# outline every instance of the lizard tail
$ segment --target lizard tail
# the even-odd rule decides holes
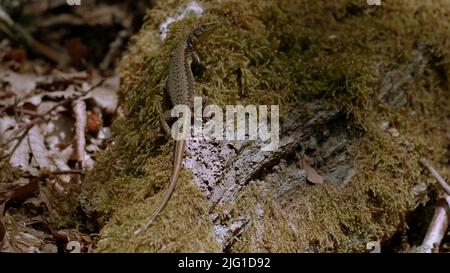
[[[175,150],[175,155],[172,175],[170,179],[169,185],[162,202],[159,206],[154,212],[148,221],[143,227],[136,230],[135,233],[136,234],[147,229],[153,222],[165,207],[169,200],[173,192],[177,182],[181,168],[183,157],[186,140],[177,140]]]

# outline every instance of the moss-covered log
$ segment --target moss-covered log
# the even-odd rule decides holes
[[[198,1],[204,10],[202,17],[192,14],[170,25],[167,40],[160,39],[159,26],[170,16],[175,17],[188,1],[159,1],[148,14],[146,22],[121,63],[123,82],[121,93],[123,114],[114,124],[115,145],[101,156],[100,162],[88,178],[80,203],[85,213],[100,224],[100,236],[97,251],[246,251],[268,252],[291,251],[365,251],[366,242],[377,240],[384,241],[405,226],[405,215],[423,201],[411,190],[419,183],[434,185],[433,181],[420,167],[419,158],[425,156],[442,165],[448,164],[450,102],[448,93],[450,4],[447,0],[428,2],[417,0],[382,1],[382,6],[368,6],[366,1],[346,0],[322,1],[305,0]],[[220,22],[220,27],[199,49],[204,61],[213,66],[197,79],[197,88],[207,94],[215,104],[279,104],[284,124],[292,122],[292,109],[303,109],[311,118],[318,114],[310,105],[320,105],[321,109],[341,109],[340,114],[322,122],[308,124],[310,133],[299,139],[275,160],[268,160],[263,169],[255,168],[229,199],[209,211],[216,187],[224,187],[220,171],[226,171],[226,164],[219,165],[213,184],[199,178],[200,170],[185,168],[171,201],[152,227],[142,234],[134,235],[133,230],[145,221],[161,200],[170,174],[173,142],[160,136],[159,115],[163,110],[164,87],[171,48],[195,25],[212,21]],[[325,178],[323,185],[309,185],[296,162],[296,154],[306,154]],[[228,155],[223,161],[245,160],[236,153]],[[200,152],[193,147],[191,158]],[[239,148],[248,152],[252,145]]]

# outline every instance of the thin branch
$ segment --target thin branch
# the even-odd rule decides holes
[[[23,108],[23,107],[14,106],[10,109],[16,113],[20,113],[26,115],[36,118],[37,117],[41,117],[42,115],[37,113],[36,111]]]
[[[435,250],[440,246],[441,242],[445,235],[448,228],[450,215],[450,196],[446,195],[443,199],[438,200],[435,212],[422,244],[417,250],[417,252],[422,253],[431,253]]]
[[[433,217],[422,244],[417,250],[417,252],[424,253],[429,253],[433,252],[437,248],[438,248],[441,242],[444,237],[449,225],[450,217],[450,186],[432,165],[429,161],[423,158],[420,161],[431,173],[435,178],[446,193],[442,199],[438,200],[435,211]]]
[[[445,180],[437,171],[431,164],[429,161],[423,158],[420,161],[431,173],[436,179],[437,181],[447,194],[450,195],[450,186]]]
[[[79,170],[75,169],[76,170],[66,170],[52,171],[51,174],[54,175],[61,175],[72,174],[83,175],[84,173],[84,171],[83,170]]]
[[[76,124],[76,132],[75,136],[76,138],[77,147],[76,151],[78,164],[80,169],[83,169],[84,165],[85,155],[85,148],[86,144],[85,133],[87,122],[86,103],[80,99],[73,102],[73,110],[75,114]]]
[[[110,47],[107,53],[102,61],[99,66],[101,70],[106,70],[110,65],[115,56],[118,54],[119,50],[123,45],[125,38],[128,37],[128,32],[127,30],[123,30],[118,33],[118,34],[116,38],[110,45]]]

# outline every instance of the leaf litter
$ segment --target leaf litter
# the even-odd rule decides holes
[[[84,6],[82,11],[76,9],[61,11],[60,7],[66,4],[64,0],[44,7],[32,2],[21,5],[17,17],[11,16],[7,26],[15,28],[20,16],[35,15],[34,23],[23,27],[28,34],[48,43],[49,48],[71,57],[71,62],[67,65],[57,64],[32,46],[0,32],[0,165],[2,173],[0,184],[0,252],[91,252],[95,241],[88,235],[95,227],[80,228],[75,215],[76,205],[75,200],[83,180],[83,173],[94,166],[97,153],[105,149],[112,138],[110,125],[118,109],[118,94],[120,80],[113,67],[128,38],[136,31],[135,20],[129,11],[136,5],[142,5],[141,1],[131,4],[112,3],[99,5],[94,9]],[[8,177],[9,170],[19,171],[20,176]],[[102,32],[102,42],[91,38],[97,37]],[[71,28],[78,28],[77,34],[71,33]],[[2,12],[8,12],[7,7],[1,7]],[[102,67],[98,65],[103,58]]]

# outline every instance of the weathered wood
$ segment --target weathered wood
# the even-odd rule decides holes
[[[211,202],[216,203],[233,202],[240,188],[252,179],[256,178],[269,168],[275,164],[281,159],[292,153],[300,144],[308,140],[316,128],[317,128],[336,118],[340,112],[339,108],[327,109],[319,105],[309,105],[308,110],[309,114],[306,114],[304,109],[296,109],[288,114],[281,130],[280,145],[277,150],[267,152],[261,151],[261,147],[265,145],[260,141],[247,142],[247,145],[243,145],[236,155],[229,162],[224,168],[222,176],[219,180],[219,185],[213,189],[212,193]]]

